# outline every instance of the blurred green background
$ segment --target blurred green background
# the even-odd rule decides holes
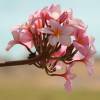
[[[100,7],[100,0],[49,0],[0,0],[0,23],[1,21],[0,28],[0,62],[4,61],[5,60],[17,60],[22,59],[27,57],[28,53],[25,48],[18,45],[17,45],[8,52],[5,49],[7,45],[8,41],[12,40],[11,29],[12,27],[18,24],[25,23],[23,22],[27,21],[29,15],[33,13],[35,11],[41,8],[51,4],[53,3],[60,4],[62,8],[63,9],[67,9],[72,8],[74,13],[74,17],[77,17],[81,19],[88,25],[88,29],[87,32],[91,35],[95,36],[96,40],[95,42],[96,50],[97,50],[96,57],[97,57],[95,63],[95,72],[93,76],[91,77],[88,76],[85,66],[81,63],[76,64],[73,70],[77,75],[76,79],[74,80],[73,81],[73,89],[71,93],[66,92],[63,85],[65,82],[65,80],[60,78],[61,77],[53,77],[47,76],[45,72],[36,68],[33,66],[27,66],[29,65],[23,66],[17,66],[2,68],[0,68],[0,100],[100,100],[100,58],[99,60],[100,54],[100,27],[99,29],[100,24],[99,19],[100,21],[100,11],[99,13]]]

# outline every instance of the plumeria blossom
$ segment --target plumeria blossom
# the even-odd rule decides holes
[[[84,33],[77,32],[75,35],[75,40],[73,42],[74,45],[79,51],[80,52],[85,56],[87,56],[88,52],[86,49],[87,48],[88,50],[89,46],[89,37]]]
[[[59,51],[53,53],[51,56],[54,57],[59,57],[64,56],[64,55],[66,52],[67,46],[63,46],[63,44],[60,49],[61,50],[57,50]],[[58,62],[55,67],[58,71],[59,70],[63,67],[60,66],[62,66],[62,62]],[[51,64],[55,62],[57,60],[50,60],[49,63]]]
[[[82,20],[73,18],[74,19],[69,19],[69,24],[76,28],[77,28],[78,31],[85,32],[87,28],[87,24],[86,26]]]
[[[72,67],[74,63],[70,64],[69,64],[66,69],[66,72],[61,76],[64,77],[66,81],[64,85],[66,90],[69,91],[73,90],[72,89],[72,80],[77,76],[75,74],[71,72],[72,68]]]
[[[53,4],[49,7],[45,7],[42,9],[37,11],[33,14],[30,16],[29,17],[28,23],[33,24],[35,20],[40,19],[40,17],[43,21],[44,17],[45,17],[46,20],[53,19],[58,19],[59,18],[61,14],[61,10],[59,5],[55,5]]]
[[[96,52],[94,45],[94,38],[88,36],[87,31],[87,26],[81,19],[75,18],[73,17],[73,13],[72,9],[63,11],[61,10],[60,5],[58,5],[52,4],[52,5],[48,7],[44,7],[44,8],[37,11],[29,16],[28,21],[24,24],[20,25],[16,27],[12,30],[13,40],[12,40],[8,43],[7,50],[8,50],[16,44],[20,44],[26,47],[26,48],[29,52],[30,53],[27,59],[27,60],[21,62],[21,61],[18,63],[23,64],[32,64],[36,66],[38,68],[44,69],[47,74],[51,76],[58,76],[62,77],[66,80],[65,85],[64,84],[66,90],[70,91],[72,88],[72,80],[77,76],[73,73],[72,69],[74,65],[74,63],[81,62],[83,62],[85,65],[90,75],[93,73],[93,69],[94,69],[93,65],[94,61],[94,55]],[[64,73],[57,73],[59,69],[61,71],[62,69],[66,69]],[[9,66],[11,63],[13,66],[12,62],[9,62]],[[34,51],[31,50],[33,50],[32,48],[34,48]],[[7,62],[5,65],[8,64]],[[31,47],[30,46],[31,43]]]
[[[17,27],[13,28],[12,33],[14,40],[11,40],[8,44],[7,48],[6,49],[8,50],[16,44],[20,44],[23,43],[27,44],[27,42],[29,47],[29,42],[33,43],[32,42],[32,34],[28,31],[27,27],[23,26],[15,26]]]
[[[61,14],[61,10],[59,5],[55,5],[53,4],[49,7],[48,8],[48,13],[51,18],[58,19]]]
[[[96,52],[95,48],[93,44],[94,40],[94,38],[90,37],[89,39],[91,40],[89,41],[90,43],[88,50],[89,51],[87,55],[87,56],[84,57],[83,61],[86,65],[87,68],[90,75],[92,75],[92,74],[94,71],[94,56]]]
[[[75,38],[76,36],[76,41],[75,39],[73,43],[76,49],[80,51],[79,52],[84,56],[83,62],[86,64],[89,74],[91,75],[93,71],[93,64],[94,60],[93,62],[93,57],[95,53],[95,49],[93,43],[94,41],[95,40],[90,37],[85,34],[87,33],[80,33],[76,34]]]
[[[49,23],[50,27],[43,28],[39,30],[40,32],[50,34],[49,41],[51,45],[56,45],[57,43],[58,42],[59,42],[63,45],[69,46],[71,43],[71,38],[69,33],[72,33],[73,31],[71,27],[67,26],[68,27],[62,26],[59,24],[60,23],[54,20],[50,20]]]

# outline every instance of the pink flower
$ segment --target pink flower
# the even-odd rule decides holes
[[[16,44],[20,44],[25,46],[30,53],[28,57],[29,65],[32,57],[34,61],[33,64],[37,67],[43,69],[45,69],[46,73],[51,76],[59,76],[63,77],[66,81],[64,85],[66,90],[71,91],[72,87],[72,81],[76,76],[72,71],[73,64],[76,62],[82,62],[85,64],[90,76],[93,72],[94,55],[96,51],[94,45],[93,46],[94,40],[94,39],[88,36],[86,33],[87,26],[84,24],[82,20],[78,19],[73,17],[73,13],[72,10],[66,10],[62,12],[59,5],[56,5],[52,4],[51,6],[47,7],[44,8],[37,11],[31,15],[25,25],[21,25],[16,27],[12,30],[13,40],[10,41],[6,49],[8,50]],[[57,70],[63,71],[61,70],[64,66],[66,68],[65,73],[62,73],[62,74]],[[34,43],[34,46],[35,52],[33,52],[29,49],[33,46]],[[66,67],[64,65],[65,63]],[[36,60],[37,58],[37,62]]]
[[[29,17],[28,23],[31,24],[33,24],[35,20],[39,19],[44,20],[54,19],[58,19],[61,14],[61,10],[59,5],[54,5],[53,3],[50,7],[46,7],[42,9],[37,11],[33,14],[30,16]]]
[[[38,30],[39,29],[43,28],[43,23],[41,19],[38,19],[34,21],[34,24],[30,25],[30,29],[33,34],[38,34],[39,36],[40,32],[38,32]]]
[[[74,63],[73,62],[69,64],[66,66],[66,72],[63,74],[56,74],[56,76],[58,76],[63,77],[66,81],[64,85],[66,90],[70,92],[72,89],[72,80],[77,76],[73,73],[72,72],[72,67]],[[61,70],[62,66],[64,66],[62,62],[58,62],[56,66],[57,71],[58,70]]]
[[[69,91],[71,91],[72,87],[72,80],[77,76],[71,72],[71,71],[73,64],[74,63],[72,63],[68,65],[66,71],[65,75],[64,73],[63,76],[64,77],[66,81],[64,85],[66,90]]]
[[[58,23],[64,23],[64,22],[68,25],[69,24],[69,20],[72,20],[73,16],[71,15],[73,14],[71,9],[69,10],[67,10],[61,13],[61,14],[57,20],[60,22]]]
[[[50,44],[52,45],[56,45],[57,42],[59,42],[63,45],[69,46],[71,43],[71,38],[69,33],[72,33],[73,31],[72,27],[68,26],[66,27],[59,24],[60,23],[54,20],[50,20],[49,23],[49,25],[52,27],[46,27],[39,30],[39,31],[43,33],[50,34],[49,39]]]
[[[94,65],[93,67],[94,63],[94,56],[96,52],[95,48],[93,44],[94,42],[94,38],[90,37],[89,40],[90,44],[89,45],[88,52],[87,56],[84,57],[83,61],[86,65],[89,75],[93,75],[92,74],[94,71]]]
[[[77,50],[79,50],[79,52],[85,56],[88,54],[88,51],[85,49],[89,47],[89,37],[84,33],[79,32],[81,31],[76,31],[78,32],[74,34],[75,36],[75,40],[73,42],[74,45]]]
[[[58,20],[59,23],[62,23],[67,20],[65,19],[68,19],[68,15],[67,11],[66,11],[62,13],[57,20]]]
[[[23,26],[16,26],[12,31],[12,33],[14,40],[12,40],[9,42],[7,47],[6,50],[8,50],[16,44],[22,44],[20,43],[27,44],[28,44],[27,47],[28,45],[29,47],[29,43],[30,41],[32,45],[32,34],[28,31],[27,27]]]
[[[83,55],[84,59],[82,60],[86,65],[87,69],[90,75],[91,74],[93,73],[93,57],[95,53],[95,49],[93,44],[94,40],[92,38],[88,38],[90,37],[88,36],[84,33],[77,33],[75,37],[76,37],[76,40],[73,41],[73,43],[76,49]]]
[[[48,6],[48,13],[50,17],[54,19],[58,19],[61,13],[60,5],[56,5],[52,4],[49,8]]]
[[[84,33],[86,31],[87,27],[83,22],[82,20],[73,18],[70,20],[69,19],[69,24],[78,29],[79,30],[83,31]]]
[[[66,52],[67,46],[63,46],[63,44],[60,49],[61,50],[57,50],[59,51],[53,53],[51,56],[54,57],[59,57],[63,56]],[[62,65],[62,62],[58,62],[56,66],[55,67],[56,69],[60,69]],[[50,62],[51,64],[55,62],[57,60],[49,60],[49,64]]]

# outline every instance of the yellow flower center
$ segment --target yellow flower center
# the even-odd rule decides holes
[[[53,30],[54,35],[59,38],[60,34],[61,34],[61,30],[57,28]]]

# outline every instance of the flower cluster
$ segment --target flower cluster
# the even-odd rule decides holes
[[[7,47],[7,51],[8,50],[13,46],[16,44],[20,44],[26,47],[30,54],[29,55],[28,59],[34,60],[34,58],[38,59],[34,61],[33,62],[32,64],[39,68],[45,69],[46,73],[51,76],[60,76],[64,78],[66,80],[65,87],[67,90],[71,90],[72,85],[72,81],[75,77],[76,76],[72,71],[72,70],[74,63],[79,62],[79,61],[84,63],[90,75],[93,73],[93,59],[95,52],[95,48],[93,44],[94,42],[94,38],[87,35],[86,30],[87,30],[87,26],[84,24],[82,20],[78,19],[73,17],[73,13],[72,10],[67,10],[62,12],[59,5],[51,5],[50,7],[46,7],[38,11],[37,11],[29,17],[28,21],[25,24],[16,26],[12,31],[12,34],[14,39],[9,42]],[[65,68],[65,72],[61,74],[62,73],[57,73],[57,70],[59,70],[63,68],[64,66]],[[35,49],[35,51],[34,52],[30,49],[34,47]]]

